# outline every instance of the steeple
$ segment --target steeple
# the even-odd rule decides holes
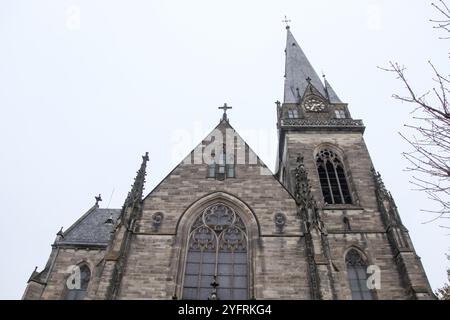
[[[365,128],[361,120],[353,119],[348,108],[348,104],[342,102],[322,72],[323,80],[317,73],[294,37],[288,24],[286,27],[287,37],[285,53],[285,70],[284,99],[283,103],[277,102],[277,124],[279,136],[277,171],[282,182],[293,192],[295,188],[290,178],[292,174],[296,156],[290,150],[291,146],[286,146],[290,137],[308,131],[327,133],[341,132],[359,132],[363,133]],[[283,22],[288,21],[287,17]]]
[[[286,28],[287,32],[286,50],[285,77],[284,99],[284,103],[299,103],[299,97],[303,97],[304,93],[310,83],[325,99],[327,96],[324,87],[318,75],[311,64],[292,34],[290,28]]]

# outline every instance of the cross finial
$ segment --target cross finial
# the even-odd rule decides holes
[[[98,205],[98,204],[101,200],[102,202],[101,194],[97,195],[99,196],[95,196],[96,203],[95,204],[97,207]]]
[[[286,23],[286,29],[289,29],[290,28],[289,23],[290,22],[292,21],[288,19],[286,15],[285,16],[284,20],[281,21],[285,23]]]
[[[223,115],[222,120],[228,121],[227,112],[228,109],[232,109],[232,107],[227,105],[227,103],[223,103],[225,104],[221,107],[218,107],[218,109],[220,109],[224,110],[224,111]]]

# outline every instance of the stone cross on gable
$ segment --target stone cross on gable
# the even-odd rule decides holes
[[[232,107],[227,105],[227,103],[223,103],[225,104],[221,107],[218,107],[218,109],[220,109],[224,110],[224,111],[223,115],[222,120],[228,121],[227,112],[228,109],[232,109]]]
[[[96,203],[95,204],[97,207],[99,203],[101,200],[102,202],[101,194],[97,195],[99,196],[95,196]]]

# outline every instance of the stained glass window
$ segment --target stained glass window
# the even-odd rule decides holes
[[[216,295],[218,299],[225,300],[248,299],[248,286],[247,241],[246,229],[240,217],[230,208],[222,204],[216,204],[206,209],[197,219],[191,228],[188,241],[188,249],[185,269],[183,293],[183,299],[207,300]],[[212,283],[218,284],[217,289]]]

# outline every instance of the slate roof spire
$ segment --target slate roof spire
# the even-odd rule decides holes
[[[285,71],[284,103],[298,103],[300,98],[302,97],[309,84],[315,87],[324,98],[327,98],[326,92],[321,80],[301,48],[298,44],[290,30],[287,26],[286,54]]]

